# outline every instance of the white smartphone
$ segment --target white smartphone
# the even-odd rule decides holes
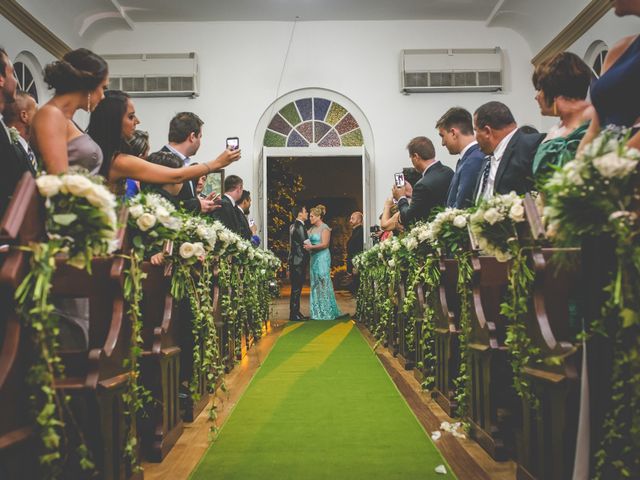
[[[228,137],[226,140],[226,147],[227,149],[236,150],[239,148],[239,138],[237,137]]]
[[[396,187],[400,188],[404,186],[405,184],[404,174],[402,173],[395,173],[394,176],[395,183]]]
[[[253,227],[255,224],[255,222],[253,218],[250,218],[248,222],[250,227]]]

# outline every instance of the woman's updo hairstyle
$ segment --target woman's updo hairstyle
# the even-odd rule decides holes
[[[532,76],[532,81],[534,88],[543,92],[547,104],[550,108],[556,97],[561,96],[569,99],[580,100],[585,100],[591,82],[592,72],[588,65],[578,56],[570,52],[561,52],[540,64],[536,67]]]
[[[89,50],[84,48],[73,50],[64,55],[63,59],[47,65],[44,70],[44,80],[50,87],[54,89],[56,94],[61,94],[79,91],[90,91],[95,89],[108,75],[108,64],[103,58]]]
[[[326,213],[326,208],[324,205],[320,204],[314,207],[310,210],[313,214],[323,219]]]

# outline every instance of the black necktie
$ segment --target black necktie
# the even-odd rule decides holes
[[[482,178],[478,198],[477,196],[477,201],[481,201],[484,195],[488,180],[491,167],[491,160],[492,156],[490,155],[485,158],[485,165],[482,174]]]

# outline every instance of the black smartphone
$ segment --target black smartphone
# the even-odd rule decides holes
[[[237,137],[228,137],[226,140],[226,147],[227,149],[236,150],[239,148],[239,138]]]
[[[404,186],[405,184],[404,174],[402,173],[395,173],[394,176],[395,183],[396,187],[400,188]]]

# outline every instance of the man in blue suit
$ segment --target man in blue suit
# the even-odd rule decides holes
[[[452,107],[437,121],[436,125],[444,147],[453,155],[459,155],[454,176],[453,177],[447,194],[446,205],[448,207],[463,209],[470,207],[474,204],[473,194],[485,155],[480,149],[474,135],[472,115],[465,109],[458,107]]]

